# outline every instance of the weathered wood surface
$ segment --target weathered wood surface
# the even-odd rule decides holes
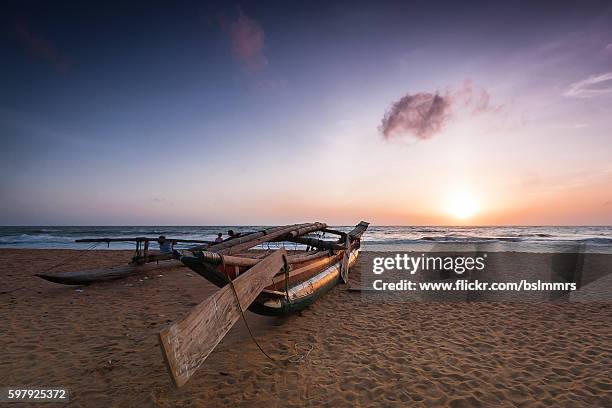
[[[159,262],[159,264],[131,265],[118,266],[109,268],[103,268],[79,271],[72,272],[40,273],[35,275],[41,278],[56,283],[70,285],[81,285],[101,281],[117,279],[123,278],[134,274],[156,270],[180,267],[184,267],[183,263],[174,260]]]
[[[265,234],[258,238],[224,249],[219,250],[218,246],[211,248],[211,251],[217,252],[222,254],[237,253],[253,247],[262,243],[271,241],[282,236],[292,237],[292,233],[295,233],[299,231],[300,234],[304,234],[322,229],[326,227],[325,223],[304,224],[298,227],[294,226],[286,227],[271,233]]]
[[[323,231],[323,232],[331,234],[338,235],[342,237],[344,237],[347,233],[340,231],[328,228],[325,228]]]
[[[203,261],[215,265],[219,265],[223,263],[228,266],[235,266],[248,267],[253,266],[260,262],[260,261],[269,254],[263,253],[256,257],[246,257],[247,254],[239,254],[239,256],[222,255],[209,251],[200,251],[197,256]],[[329,255],[329,253],[325,251],[320,252],[309,253],[287,256],[288,262],[291,263],[299,263],[324,257]]]
[[[280,249],[267,257],[233,281],[239,302],[237,301],[231,285],[227,285],[219,290],[213,295],[195,307],[184,317],[160,333],[160,344],[170,373],[176,386],[179,387],[185,384],[231,328],[260,293],[271,281],[273,276],[284,267],[286,256],[285,249]]]
[[[209,248],[205,245],[195,246],[188,249],[192,251],[206,249],[216,252],[220,252],[239,245],[250,242],[275,233],[279,231],[283,231],[287,232],[312,225],[311,223],[304,223],[300,224],[273,227],[260,231],[249,233],[249,234],[240,236],[236,238],[224,241],[214,245]],[[239,250],[235,249],[234,253],[240,252]],[[252,246],[248,246],[247,249],[251,247]]]
[[[326,228],[326,224],[325,223],[315,222],[308,226],[296,229],[290,232],[285,235],[286,238],[293,238],[316,231],[322,230]]]
[[[367,229],[369,225],[369,223],[364,221],[361,221],[358,225],[354,226],[356,227],[347,234],[353,238],[360,238]]]
[[[330,255],[323,259],[317,260],[299,268],[291,270],[288,276],[290,285],[296,281],[302,280],[306,277],[301,275],[306,275],[315,274],[332,264],[338,262],[340,254],[335,255]],[[274,287],[281,288],[281,283],[284,284],[286,278],[285,274],[279,274],[273,278]]]
[[[331,250],[342,250],[346,247],[335,242],[321,240],[316,238],[304,237],[296,237],[290,238],[283,239],[289,242],[293,242],[318,248],[326,249]]]

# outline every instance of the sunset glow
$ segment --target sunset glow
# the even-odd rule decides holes
[[[612,87],[612,13],[598,5],[572,4],[551,12],[548,6],[532,4],[526,10],[509,3],[493,8],[449,2],[441,13],[438,6],[421,8],[402,2],[345,8],[327,4],[279,7],[220,5],[210,8],[158,6],[144,11],[133,9],[124,20],[111,18],[100,26],[95,9],[73,20],[51,5],[36,13],[28,12],[27,2],[2,39],[5,59],[11,61],[1,79],[0,120],[1,224],[58,225],[217,225],[222,224],[271,225],[302,220],[325,220],[331,224],[350,224],[363,217],[378,225],[445,225],[457,223],[484,225],[612,225]]]
[[[455,191],[447,198],[446,211],[452,216],[460,220],[468,219],[478,213],[480,206],[475,196],[471,193],[467,191]]]

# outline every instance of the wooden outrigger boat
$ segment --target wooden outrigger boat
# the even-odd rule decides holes
[[[300,238],[304,230],[331,232],[324,224],[317,223],[297,230],[295,236],[280,236],[280,239],[286,239],[290,242],[304,243],[316,249],[312,251],[306,251],[287,257],[288,267],[287,271],[272,278],[270,284],[265,287],[249,308],[254,313],[271,316],[287,315],[305,308],[338,283],[342,276],[342,263],[347,261],[346,270],[356,262],[360,246],[360,239],[369,224],[363,222],[347,233],[333,231],[341,236],[337,242],[317,240],[312,238]],[[255,252],[238,257],[229,255],[234,247],[218,248],[215,252],[192,250],[190,255],[182,255],[178,258],[182,263],[217,286],[222,287],[228,283],[228,278],[233,280],[258,263],[265,252],[261,253]],[[349,242],[346,247],[339,242]],[[349,260],[344,261],[345,253]],[[250,245],[248,241],[244,245]]]
[[[152,238],[80,240],[80,242],[94,242],[137,241],[137,253],[128,266],[58,274],[38,274],[41,278],[54,282],[66,284],[80,284],[120,278],[158,267],[175,267],[183,264],[221,289],[195,307],[185,316],[160,333],[160,343],[170,373],[176,386],[184,384],[247,309],[255,313],[270,316],[284,316],[304,309],[341,281],[347,282],[349,269],[356,261],[359,253],[361,238],[369,224],[362,221],[348,233],[330,229],[323,223],[297,224],[271,228],[246,234],[236,238],[218,243],[201,242],[196,246],[169,254],[150,254],[148,248]],[[336,240],[325,240],[307,235],[314,233],[337,235]],[[302,244],[306,250],[286,250],[286,245],[280,243]],[[274,250],[261,248],[264,243],[279,243],[280,249]]]

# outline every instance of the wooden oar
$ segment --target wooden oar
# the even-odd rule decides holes
[[[231,328],[266,286],[270,285],[273,277],[285,266],[287,252],[283,249],[279,249],[259,262],[233,281],[233,286],[229,284],[220,289],[213,295],[192,309],[188,314],[160,333],[160,342],[163,354],[166,360],[168,369],[177,388],[184,385],[204,361]]]

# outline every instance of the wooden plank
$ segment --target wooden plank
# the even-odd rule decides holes
[[[231,285],[227,285],[195,307],[184,317],[160,333],[160,341],[162,352],[165,357],[168,369],[177,388],[184,385],[237,321],[242,314],[269,283],[274,275],[283,268],[286,258],[286,252],[283,248],[274,252],[233,281],[239,303],[237,301]]]
[[[117,279],[123,278],[135,274],[155,270],[180,267],[184,267],[183,264],[175,260],[159,262],[159,264],[133,265],[127,265],[108,268],[102,268],[71,272],[45,273],[36,274],[36,276],[51,282],[69,285],[81,285],[101,281]]]
[[[244,253],[239,256],[222,255],[208,251],[199,251],[196,256],[204,262],[215,265],[219,265],[223,263],[227,266],[233,266],[250,267],[255,265],[267,256],[267,254],[261,254],[261,257],[253,258],[246,257]],[[287,256],[287,259],[290,264],[304,262],[324,257],[329,255],[329,253],[325,251],[323,252],[319,252],[307,254],[302,254]]]
[[[289,274],[289,278],[293,278],[303,274],[308,273],[315,270],[319,270],[323,269],[329,265],[334,263],[338,261],[340,255],[332,255],[323,259],[317,260],[302,267],[291,270]],[[273,278],[274,284],[283,283],[286,278],[285,274],[279,274]],[[277,284],[275,287],[279,287]]]
[[[352,238],[360,238],[367,229],[369,225],[369,223],[364,221],[361,221],[358,225],[354,226],[356,227],[348,233]]]

